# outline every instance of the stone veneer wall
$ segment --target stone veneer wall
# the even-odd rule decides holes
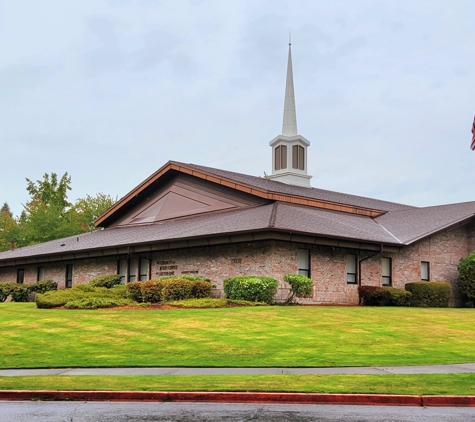
[[[213,291],[213,296],[223,297],[222,280],[229,277],[245,275],[256,275],[273,277],[279,281],[279,292],[276,299],[284,300],[288,293],[288,285],[282,281],[284,274],[298,272],[298,248],[309,249],[311,254],[311,277],[314,281],[314,293],[313,298],[302,300],[303,303],[323,303],[358,304],[357,285],[346,283],[346,253],[355,253],[360,260],[366,258],[362,263],[361,279],[362,285],[381,285],[381,256],[392,258],[393,287],[404,288],[405,283],[420,280],[420,261],[430,262],[430,279],[434,281],[447,281],[452,284],[453,293],[451,305],[457,305],[458,293],[456,287],[458,261],[472,250],[475,250],[475,225],[470,225],[442,232],[402,249],[399,253],[387,253],[377,254],[331,247],[315,246],[276,241],[265,241],[228,245],[223,245],[156,252],[151,255],[151,279],[166,275],[201,275],[209,278],[216,287]],[[86,283],[92,278],[102,275],[117,273],[117,257],[77,260],[73,266],[73,285]],[[59,288],[64,288],[66,267],[70,262],[44,264],[44,278],[58,282]],[[32,283],[36,281],[38,265],[19,267],[25,269],[25,283]],[[0,282],[16,281],[16,268],[0,269]]]

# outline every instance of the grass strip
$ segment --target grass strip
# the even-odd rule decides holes
[[[474,362],[475,338],[475,309],[430,309],[410,308],[277,306],[211,309],[147,310],[138,309],[63,310],[37,309],[33,303],[0,303],[0,325],[1,339],[0,368],[11,368],[159,366],[222,367],[300,367],[420,365]]]
[[[140,391],[227,391],[276,392],[337,393],[361,393],[435,395],[475,395],[475,374],[464,374],[379,375],[252,375],[166,376],[64,376],[60,375],[50,376],[34,376],[0,377],[0,390],[87,390]]]

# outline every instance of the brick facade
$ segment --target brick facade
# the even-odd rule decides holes
[[[475,228],[472,224],[438,233],[404,248],[398,253],[376,253],[324,246],[307,245],[280,241],[267,241],[162,251],[152,253],[147,256],[151,261],[151,278],[157,278],[164,275],[191,275],[198,274],[209,278],[214,285],[213,296],[223,297],[222,281],[229,277],[245,275],[256,275],[273,277],[279,281],[279,291],[276,299],[282,300],[286,298],[288,293],[288,285],[282,281],[285,274],[298,272],[298,249],[310,249],[311,265],[311,277],[314,281],[314,294],[312,298],[303,300],[303,303],[358,304],[357,284],[348,284],[346,277],[346,253],[356,254],[361,264],[361,284],[381,286],[381,257],[392,258],[392,285],[397,288],[404,288],[405,283],[420,280],[421,261],[430,262],[430,279],[434,281],[448,281],[452,286],[453,293],[450,305],[455,306],[458,302],[458,295],[456,287],[458,261],[475,248]],[[82,260],[78,260],[73,263],[73,285],[85,284],[93,277],[117,273],[117,256]],[[66,265],[73,262],[40,264],[44,270],[44,278],[56,281],[61,289],[65,287]],[[20,267],[25,270],[24,283],[36,283],[38,265]],[[16,281],[16,268],[0,268],[0,282]]]

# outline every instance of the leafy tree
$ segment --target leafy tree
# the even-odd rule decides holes
[[[466,307],[475,307],[475,250],[467,256],[461,259],[458,266],[459,276],[457,284],[459,289],[461,298],[463,302]]]
[[[19,235],[19,228],[17,220],[13,216],[6,201],[0,210],[0,251],[4,251],[10,249],[12,241],[14,242],[18,239]]]
[[[78,199],[74,205],[74,210],[76,214],[75,218],[81,232],[89,231],[95,229],[94,222],[98,217],[113,205],[117,200],[117,198],[113,198],[109,195],[99,193],[94,196],[87,195],[85,198]]]

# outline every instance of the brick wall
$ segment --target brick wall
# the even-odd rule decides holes
[[[213,246],[156,252],[151,255],[151,278],[157,278],[164,275],[201,275],[209,278],[216,287],[213,291],[213,296],[223,297],[222,281],[229,277],[247,275],[271,276],[279,281],[279,292],[276,299],[283,300],[288,296],[288,285],[282,281],[285,274],[298,272],[298,248],[309,249],[311,254],[311,277],[314,281],[314,294],[312,298],[302,300],[303,303],[325,303],[358,304],[357,285],[346,283],[346,253],[356,253],[359,260],[365,259],[361,264],[361,284],[381,286],[381,257],[392,258],[392,283],[394,287],[404,288],[405,283],[420,280],[420,261],[430,262],[430,279],[434,281],[449,281],[453,290],[452,305],[457,304],[458,296],[456,286],[458,260],[475,248],[475,225],[470,225],[442,232],[404,248],[398,253],[389,254],[384,252],[380,254],[320,246],[312,246],[276,241],[265,241],[228,245]],[[98,276],[117,273],[117,257],[77,260],[73,266],[73,285],[87,283],[90,279]],[[60,288],[64,288],[67,262],[43,264],[44,278],[56,281]],[[2,268],[0,272],[0,282],[16,281],[16,268]],[[25,283],[36,283],[37,265],[20,267],[25,269]]]

